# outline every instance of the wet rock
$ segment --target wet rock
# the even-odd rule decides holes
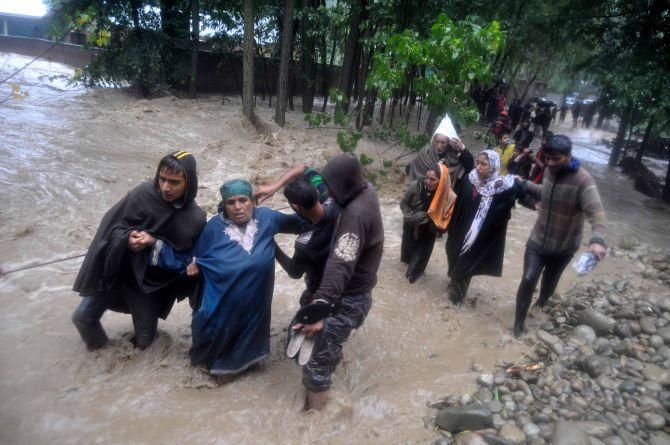
[[[503,405],[497,400],[492,400],[488,402],[489,409],[490,409],[492,413],[496,414],[502,412],[503,408]]]
[[[480,386],[489,387],[493,384],[494,380],[494,376],[491,374],[485,373],[481,373],[483,374],[479,374],[477,378],[477,382]]]
[[[627,339],[625,339],[614,345],[613,346],[613,352],[619,355],[628,356],[632,356],[633,354],[633,348],[630,341]]]
[[[500,437],[495,429],[491,429],[489,430],[484,430],[478,432],[488,445],[513,445],[509,442],[504,440]]]
[[[655,335],[651,335],[648,341],[649,345],[655,349],[658,349],[664,346],[665,342],[663,338],[659,335],[653,334]]]
[[[670,435],[667,434],[663,432],[658,432],[654,434],[649,438],[649,445],[670,445]]]
[[[665,326],[657,330],[657,334],[663,339],[666,344],[670,344],[670,327]]]
[[[659,394],[659,400],[662,405],[666,410],[670,410],[670,391],[661,391]]]
[[[622,428],[620,428],[617,432],[617,436],[623,441],[625,445],[638,445],[639,443],[636,437],[626,429]]]
[[[637,386],[633,381],[629,380],[624,380],[619,386],[618,390],[624,393],[632,394],[637,390]]]
[[[579,337],[584,339],[589,344],[593,344],[596,338],[596,333],[594,329],[590,326],[586,325],[579,325],[572,330],[571,335],[573,337]]]
[[[580,366],[581,369],[588,374],[593,378],[597,378],[602,374],[606,367],[606,363],[601,357],[593,355],[585,358],[581,361]]]
[[[616,319],[631,320],[637,318],[634,307],[630,306],[624,306],[616,309],[612,317]]]
[[[581,422],[576,422],[576,426],[589,435],[601,439],[611,436],[613,433],[611,427],[607,423],[595,421],[579,421]]]
[[[499,434],[500,438],[506,441],[511,444],[517,445],[521,445],[525,444],[526,438],[525,434],[515,425],[510,424],[506,424],[500,429]]]
[[[666,423],[665,419],[662,415],[655,413],[645,413],[641,416],[647,428],[654,430],[658,430],[664,427]]]
[[[576,423],[560,420],[556,422],[551,442],[551,445],[590,445],[590,437],[574,424]]]
[[[603,337],[598,337],[593,343],[593,348],[595,353],[601,355],[605,356],[609,356],[613,352],[611,343],[608,339]]]
[[[592,308],[588,308],[576,313],[576,319],[579,324],[590,326],[598,336],[606,335],[614,326],[615,322],[604,314],[603,313]]]
[[[647,364],[644,369],[643,372],[644,377],[647,379],[658,383],[665,387],[670,385],[670,371],[663,369],[656,365],[652,364]]]
[[[476,430],[486,428],[492,426],[492,413],[489,407],[485,405],[474,404],[464,406],[448,407],[438,412],[436,420],[436,424],[441,428],[447,431],[452,432],[463,430]]]
[[[540,436],[540,429],[538,426],[533,423],[528,423],[523,426],[523,434],[529,439],[534,439]]]
[[[621,439],[617,436],[611,436],[611,437],[604,439],[603,442],[607,445],[626,445],[622,439]]]
[[[650,317],[645,317],[639,320],[639,321],[642,332],[649,335],[655,334],[657,331],[656,324],[655,326],[654,318]]]
[[[659,412],[663,411],[664,407],[659,400],[653,397],[647,396],[640,396],[638,399],[638,405],[641,412],[647,412],[652,411]]]
[[[615,326],[613,330],[615,334],[621,338],[629,338],[633,335],[629,325],[627,325],[629,324],[624,322],[620,322],[615,325]]]
[[[466,432],[456,436],[454,441],[454,445],[488,445],[486,441],[478,434],[473,432]]]

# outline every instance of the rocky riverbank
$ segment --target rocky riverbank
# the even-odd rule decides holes
[[[610,255],[627,259],[638,273],[612,280],[592,280],[576,285],[562,295],[554,295],[546,312],[546,319],[537,331],[526,339],[530,349],[517,363],[500,363],[496,371],[486,374],[477,363],[471,368],[478,373],[476,393],[461,396],[451,395],[430,405],[437,410],[436,417],[426,420],[427,427],[434,428],[439,436],[436,444],[551,444],[555,445],[602,444],[613,445],[670,444],[670,297],[670,251],[641,245],[624,245],[611,250]]]

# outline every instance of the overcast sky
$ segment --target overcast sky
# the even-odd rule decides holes
[[[47,8],[42,0],[0,0],[0,12],[20,14],[36,16],[42,16],[47,13]]]

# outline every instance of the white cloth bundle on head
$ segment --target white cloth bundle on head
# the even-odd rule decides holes
[[[451,119],[447,113],[438,126],[433,135],[431,139],[431,145],[436,134],[444,135],[450,139],[456,139],[460,141],[460,139],[453,124]]]

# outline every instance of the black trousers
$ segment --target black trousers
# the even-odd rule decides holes
[[[324,320],[324,329],[316,335],[314,348],[311,357],[303,368],[303,385],[309,390],[315,392],[322,392],[330,389],[332,382],[332,375],[342,358],[342,349],[344,344],[350,336],[352,330],[361,327],[372,305],[371,293],[364,294],[342,295],[340,312],[333,317],[329,317]]]
[[[517,336],[524,332],[524,325],[528,310],[530,306],[535,288],[540,277],[542,274],[542,279],[539,297],[536,304],[541,307],[545,306],[548,300],[554,293],[561,276],[566,267],[574,255],[574,251],[568,253],[554,254],[544,254],[532,245],[527,245],[524,256],[524,262],[523,275],[517,292],[514,331]]]
[[[107,343],[108,339],[100,321],[104,313],[110,306],[106,298],[102,296],[82,297],[82,301],[73,314],[72,320],[89,350],[99,349]],[[158,305],[155,298],[144,296],[133,300],[131,307],[131,312],[135,334],[134,341],[135,346],[141,349],[147,348],[153,341],[156,335],[158,319]]]
[[[429,224],[422,225],[417,228],[413,225],[404,223],[401,246],[401,261],[409,265],[405,276],[412,282],[422,274],[425,270],[432,254],[436,238],[436,234],[431,229]]]

